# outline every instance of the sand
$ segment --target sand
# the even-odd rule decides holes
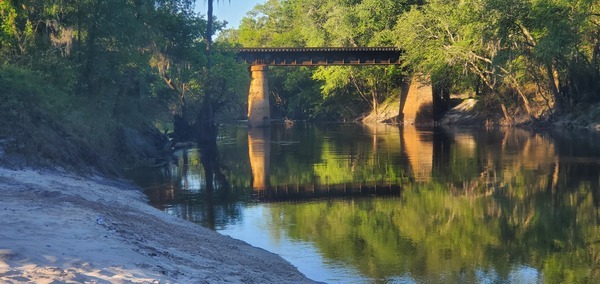
[[[142,191],[123,181],[114,181],[100,177],[83,177],[55,170],[13,170],[0,168],[0,283],[232,283],[312,283],[294,267],[279,256],[167,214],[148,205]]]

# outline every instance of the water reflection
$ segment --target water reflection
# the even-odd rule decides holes
[[[547,282],[592,282],[600,280],[600,162],[599,135],[592,133],[542,133],[513,129],[490,131],[478,130],[347,125],[340,124],[317,127],[299,124],[291,128],[279,127],[248,130],[244,127],[228,127],[221,131],[217,161],[212,190],[207,190],[206,170],[202,166],[202,153],[194,149],[178,152],[165,167],[143,170],[141,180],[154,206],[282,255],[313,279],[332,282],[361,281],[424,282],[515,282],[524,283]]]
[[[403,152],[407,155],[410,165],[411,171],[415,181],[422,182],[426,182],[430,180],[433,166],[434,151],[433,142],[434,142],[433,135],[433,131],[429,130],[419,130],[414,127],[403,127],[400,132]]]
[[[248,147],[250,164],[252,172],[252,186],[255,191],[264,191],[269,185],[269,176],[270,154],[270,147],[271,143],[270,138],[270,128],[251,128],[248,132]]]
[[[136,169],[129,172],[129,176],[142,187],[149,198],[150,204],[169,213],[213,229],[219,229],[226,225],[238,222],[245,204],[252,190],[246,190],[244,186],[239,186],[232,187],[229,183],[230,178],[226,177],[225,170],[218,164],[220,170],[212,172],[212,181],[206,178],[208,172],[202,162],[200,149],[181,149],[173,153],[166,163],[157,167]]]

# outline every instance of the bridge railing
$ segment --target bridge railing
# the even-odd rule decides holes
[[[252,65],[287,66],[315,66],[338,65],[393,65],[401,63],[400,59],[403,52],[402,50],[394,47],[325,47],[321,48],[240,48],[232,49],[242,61]]]

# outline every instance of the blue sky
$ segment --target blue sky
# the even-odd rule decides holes
[[[246,13],[252,9],[255,5],[264,3],[268,0],[214,0],[214,16],[216,16],[218,20],[224,20],[228,22],[227,28],[237,28],[242,18]],[[197,0],[196,5],[197,11],[206,16],[207,10],[207,4],[206,0]]]

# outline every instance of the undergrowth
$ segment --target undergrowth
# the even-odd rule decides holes
[[[116,175],[131,159],[123,145],[123,129],[127,126],[115,119],[111,111],[101,105],[96,99],[74,94],[71,90],[54,86],[45,74],[13,66],[5,65],[0,67],[0,119],[2,123],[0,129],[0,163],[9,166],[26,166],[59,167],[80,172],[98,171],[102,173]],[[137,125],[145,125],[138,120]]]

